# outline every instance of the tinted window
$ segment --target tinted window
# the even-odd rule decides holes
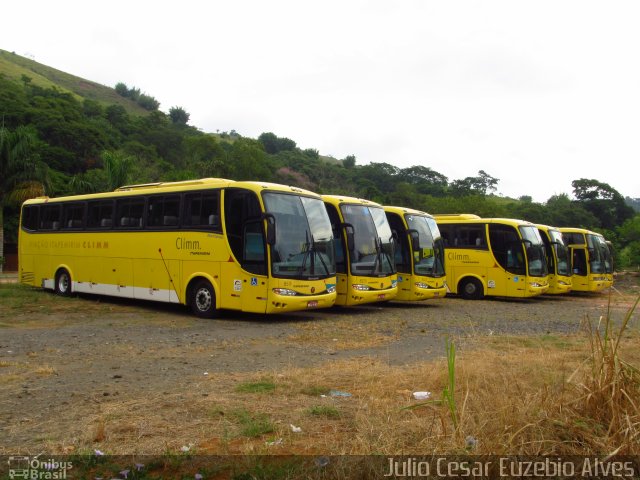
[[[121,199],[116,201],[116,213],[117,227],[126,228],[141,228],[142,226],[144,207],[144,198],[128,198],[126,199]]]
[[[97,201],[89,202],[88,206],[87,223],[87,228],[111,228],[113,224],[113,201],[108,200],[106,201]]]
[[[524,275],[526,272],[525,256],[522,242],[515,228],[507,225],[495,224],[489,224],[490,240],[493,253],[496,260],[504,269],[512,273]]]
[[[38,226],[38,212],[40,207],[33,205],[31,206],[24,206],[22,214],[22,224],[23,228],[30,230],[37,230]]]
[[[61,225],[61,207],[58,203],[58,205],[51,205],[43,206],[41,210],[40,217],[40,229],[45,230],[56,230],[60,229]]]
[[[392,231],[396,240],[394,255],[394,261],[396,269],[399,273],[411,273],[411,251],[407,234],[407,232],[401,217],[397,214],[387,212],[386,215]]]
[[[244,269],[250,273],[267,275],[266,252],[266,245],[262,225],[262,211],[257,196],[251,191],[239,189],[226,189],[225,194],[225,224],[228,241],[234,255]]]
[[[334,240],[334,244],[336,267],[336,273],[347,273],[344,242],[342,238],[342,233],[341,222],[336,207],[328,203],[325,203],[325,207],[330,221]]]
[[[164,196],[151,196],[148,201],[147,222],[147,227],[173,227],[178,226],[179,222],[180,202],[180,195],[166,195]]]
[[[449,225],[446,224],[442,225],[438,225],[444,242],[446,247],[478,249],[486,249],[487,247],[485,224],[467,224]]]
[[[82,229],[84,226],[84,219],[85,203],[69,203],[64,205],[63,209],[64,213],[63,229]]]
[[[565,245],[584,245],[585,243],[585,239],[583,234],[581,233],[563,232],[563,237]]]
[[[192,227],[212,229],[215,231],[221,231],[219,199],[219,191],[212,192],[203,192],[185,195],[185,203],[183,225]]]

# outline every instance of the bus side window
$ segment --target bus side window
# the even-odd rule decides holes
[[[106,229],[111,228],[113,221],[113,201],[109,200],[104,201],[97,201],[89,202],[88,206],[87,221],[87,228]]]
[[[183,225],[201,229],[210,229],[221,234],[222,230],[220,220],[220,190],[215,191],[201,192],[189,194],[185,196],[185,203],[183,213]]]
[[[151,196],[149,198],[147,210],[147,227],[155,228],[160,227],[173,227],[178,226],[179,222],[180,204],[180,195],[174,193],[173,195]]]
[[[116,202],[116,221],[117,219],[116,227],[119,227],[129,229],[138,229],[142,227],[145,200],[142,198],[136,197],[134,198],[130,198],[118,199]]]
[[[34,231],[38,229],[38,219],[39,207],[36,205],[29,206],[24,206],[22,214],[22,227],[27,230]]]
[[[40,216],[40,230],[59,230],[61,226],[61,204],[55,205],[48,205],[43,207]]]
[[[442,224],[438,224],[439,229],[442,237],[445,248],[453,246],[454,242],[453,243],[454,229],[454,225]]]
[[[85,203],[68,203],[64,204],[63,227],[65,229],[74,229],[76,230],[84,228],[84,223]]]

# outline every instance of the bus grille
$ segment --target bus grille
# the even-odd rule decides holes
[[[20,278],[20,282],[24,284],[33,285],[34,280],[35,276],[34,272],[21,272]]]

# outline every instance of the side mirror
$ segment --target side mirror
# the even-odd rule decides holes
[[[420,242],[419,233],[417,230],[413,229],[406,230],[410,236],[411,244],[411,248],[413,252],[416,252],[420,250]]]
[[[353,252],[355,248],[354,229],[353,225],[349,223],[342,223],[341,226],[345,231],[346,237],[347,248],[349,252]]]
[[[272,246],[276,243],[276,224],[275,215],[268,213],[264,213],[261,218],[266,221],[266,243]]]

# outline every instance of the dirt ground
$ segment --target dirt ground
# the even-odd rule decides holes
[[[216,397],[215,387],[208,388],[204,380],[215,376],[257,372],[274,373],[286,368],[331,365],[333,360],[369,357],[394,365],[407,365],[444,356],[445,338],[455,339],[459,353],[473,349],[491,336],[536,336],[572,334],[578,332],[584,318],[596,319],[605,314],[609,304],[614,316],[620,317],[640,291],[638,275],[627,275],[618,279],[616,287],[611,293],[547,296],[526,300],[489,299],[480,301],[467,301],[453,297],[414,304],[398,303],[297,313],[272,317],[232,313],[208,321],[196,319],[184,307],[87,296],[67,300],[63,307],[36,309],[21,314],[22,309],[0,310],[0,454],[37,453],[49,449],[65,451],[63,445],[92,445],[83,438],[83,419],[94,418],[112,403],[133,404],[146,398],[164,398],[166,407],[180,410],[191,397],[189,393],[198,388],[198,395]],[[38,291],[32,295],[44,305],[60,301],[49,292]],[[65,438],[60,437],[62,431],[69,432]]]

